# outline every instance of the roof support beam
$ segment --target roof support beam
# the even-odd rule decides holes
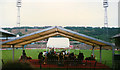
[[[41,36],[47,35],[51,33],[53,33],[57,31],[57,28],[52,28],[54,29],[50,29],[50,30],[39,33],[37,33]]]
[[[81,36],[80,36],[76,34],[68,32],[70,31],[66,31],[59,29],[58,30],[59,32],[65,34],[65,35],[69,35],[74,37],[79,38],[82,40],[92,43],[97,45],[101,45],[103,43],[95,43],[94,40]],[[81,38],[82,37],[84,38]],[[88,40],[87,41],[87,39],[88,39]]]
[[[27,41],[33,40],[44,36],[49,35],[47,34],[45,35],[40,35],[36,37],[28,39],[28,40],[21,39],[21,40],[25,40],[24,41],[16,43],[15,44],[23,43]],[[48,33],[50,34],[54,33],[52,32],[53,33]],[[33,42],[35,42],[34,40]]]
[[[72,39],[77,41],[85,43],[89,45],[94,45],[92,43],[86,42],[77,38],[67,35],[60,33],[59,34],[59,35]]]
[[[98,45],[107,46],[105,45],[110,46],[112,46],[112,44],[107,42],[105,42],[101,40],[96,39],[85,35],[83,34],[78,33],[67,29],[61,28],[63,27],[59,27],[55,26],[57,27],[52,27],[45,29],[35,32],[22,36],[14,39],[3,42],[2,45],[10,45],[14,44],[16,48],[16,45],[23,45],[28,44],[32,42],[34,42],[48,38],[52,36],[59,35],[54,33],[58,33],[62,35],[61,36],[67,37],[71,39],[77,40],[77,41],[85,43],[89,45],[90,45],[94,46],[93,45],[97,46],[95,45],[100,46]],[[54,34],[56,35],[51,35]]]
[[[60,31],[59,33],[65,34],[65,35],[68,35],[73,37],[82,40],[85,42],[93,43],[93,44],[99,45],[100,44],[95,43],[88,40],[82,39],[83,38],[77,37],[75,36],[75,34],[70,34],[70,33],[69,34],[66,34],[66,33]],[[70,34],[70,35],[69,34]],[[92,45],[93,46],[93,45]]]
[[[7,44],[11,45],[13,44],[16,45],[16,41],[17,42],[20,41],[18,42],[23,42],[23,40],[20,39],[16,40],[15,40],[2,45],[7,45],[5,44],[9,45]]]
[[[46,31],[44,31],[40,33],[35,33],[29,36],[21,38],[22,39],[18,39],[14,41],[12,41],[9,43],[6,44],[16,44],[14,45],[24,42],[32,40],[30,39],[35,39],[49,34],[54,33],[55,33],[57,29],[55,28],[51,29]],[[17,42],[18,41],[20,42]]]
[[[58,34],[57,32],[55,33],[54,33],[47,35],[34,39],[31,40],[26,42],[19,43],[18,45],[24,45],[29,44],[33,42],[34,42],[48,38],[52,36],[54,36]]]

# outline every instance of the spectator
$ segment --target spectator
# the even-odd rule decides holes
[[[80,61],[84,59],[84,57],[83,53],[79,53],[78,57],[78,61],[79,59]]]
[[[69,56],[70,60],[74,60],[75,58],[74,53],[71,53]]]
[[[24,49],[22,55],[19,60],[23,60],[23,62],[27,60],[27,57]]]
[[[38,56],[38,59],[44,60],[43,53],[41,51]]]

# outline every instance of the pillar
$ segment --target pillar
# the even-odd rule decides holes
[[[101,45],[100,48],[100,62],[102,62],[102,53],[101,55],[102,51],[101,53],[102,47]]]
[[[113,70],[115,70],[114,64],[114,60],[115,48],[114,47],[116,46],[112,46],[112,66]]]
[[[12,56],[14,62],[14,45],[12,45],[13,51],[13,58]]]
[[[47,46],[46,48],[46,53],[47,51]]]
[[[93,46],[93,50],[92,48],[93,52],[92,53],[93,55],[94,58],[94,47],[96,46]]]
[[[22,45],[23,51],[24,49],[24,45]]]

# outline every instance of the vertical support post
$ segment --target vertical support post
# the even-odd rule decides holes
[[[13,58],[12,56],[14,62],[14,45],[12,45],[13,51]]]
[[[93,52],[92,53],[93,55],[94,58],[94,47],[96,46],[93,46],[93,50],[92,48]]]
[[[102,47],[101,45],[100,48],[100,62],[102,62],[102,53],[101,55],[102,51],[101,53]]]
[[[47,46],[46,48],[46,53],[47,51]]]
[[[70,52],[70,47],[69,49],[69,54]]]
[[[113,70],[115,70],[114,67],[115,69],[114,64],[114,60],[115,48],[114,47],[116,46],[112,46],[112,66]]]
[[[56,51],[56,48],[54,48],[54,51]]]
[[[24,49],[24,45],[22,45],[23,51]]]
[[[8,40],[8,37],[6,37],[6,40]]]

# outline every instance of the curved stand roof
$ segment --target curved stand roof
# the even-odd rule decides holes
[[[116,35],[111,38],[120,38],[120,33]]]
[[[16,35],[7,31],[0,28],[0,34],[2,34],[0,37],[15,37]]]
[[[20,46],[32,43],[33,42],[34,42],[48,38],[53,36],[60,35],[64,37],[66,37],[77,41],[93,46],[97,46],[95,45],[102,46],[115,46],[113,44],[103,41],[99,39],[94,38],[80,33],[69,30],[58,26],[54,26],[52,27],[38,31],[25,35],[17,38],[6,41],[1,44],[4,45],[16,45]]]

